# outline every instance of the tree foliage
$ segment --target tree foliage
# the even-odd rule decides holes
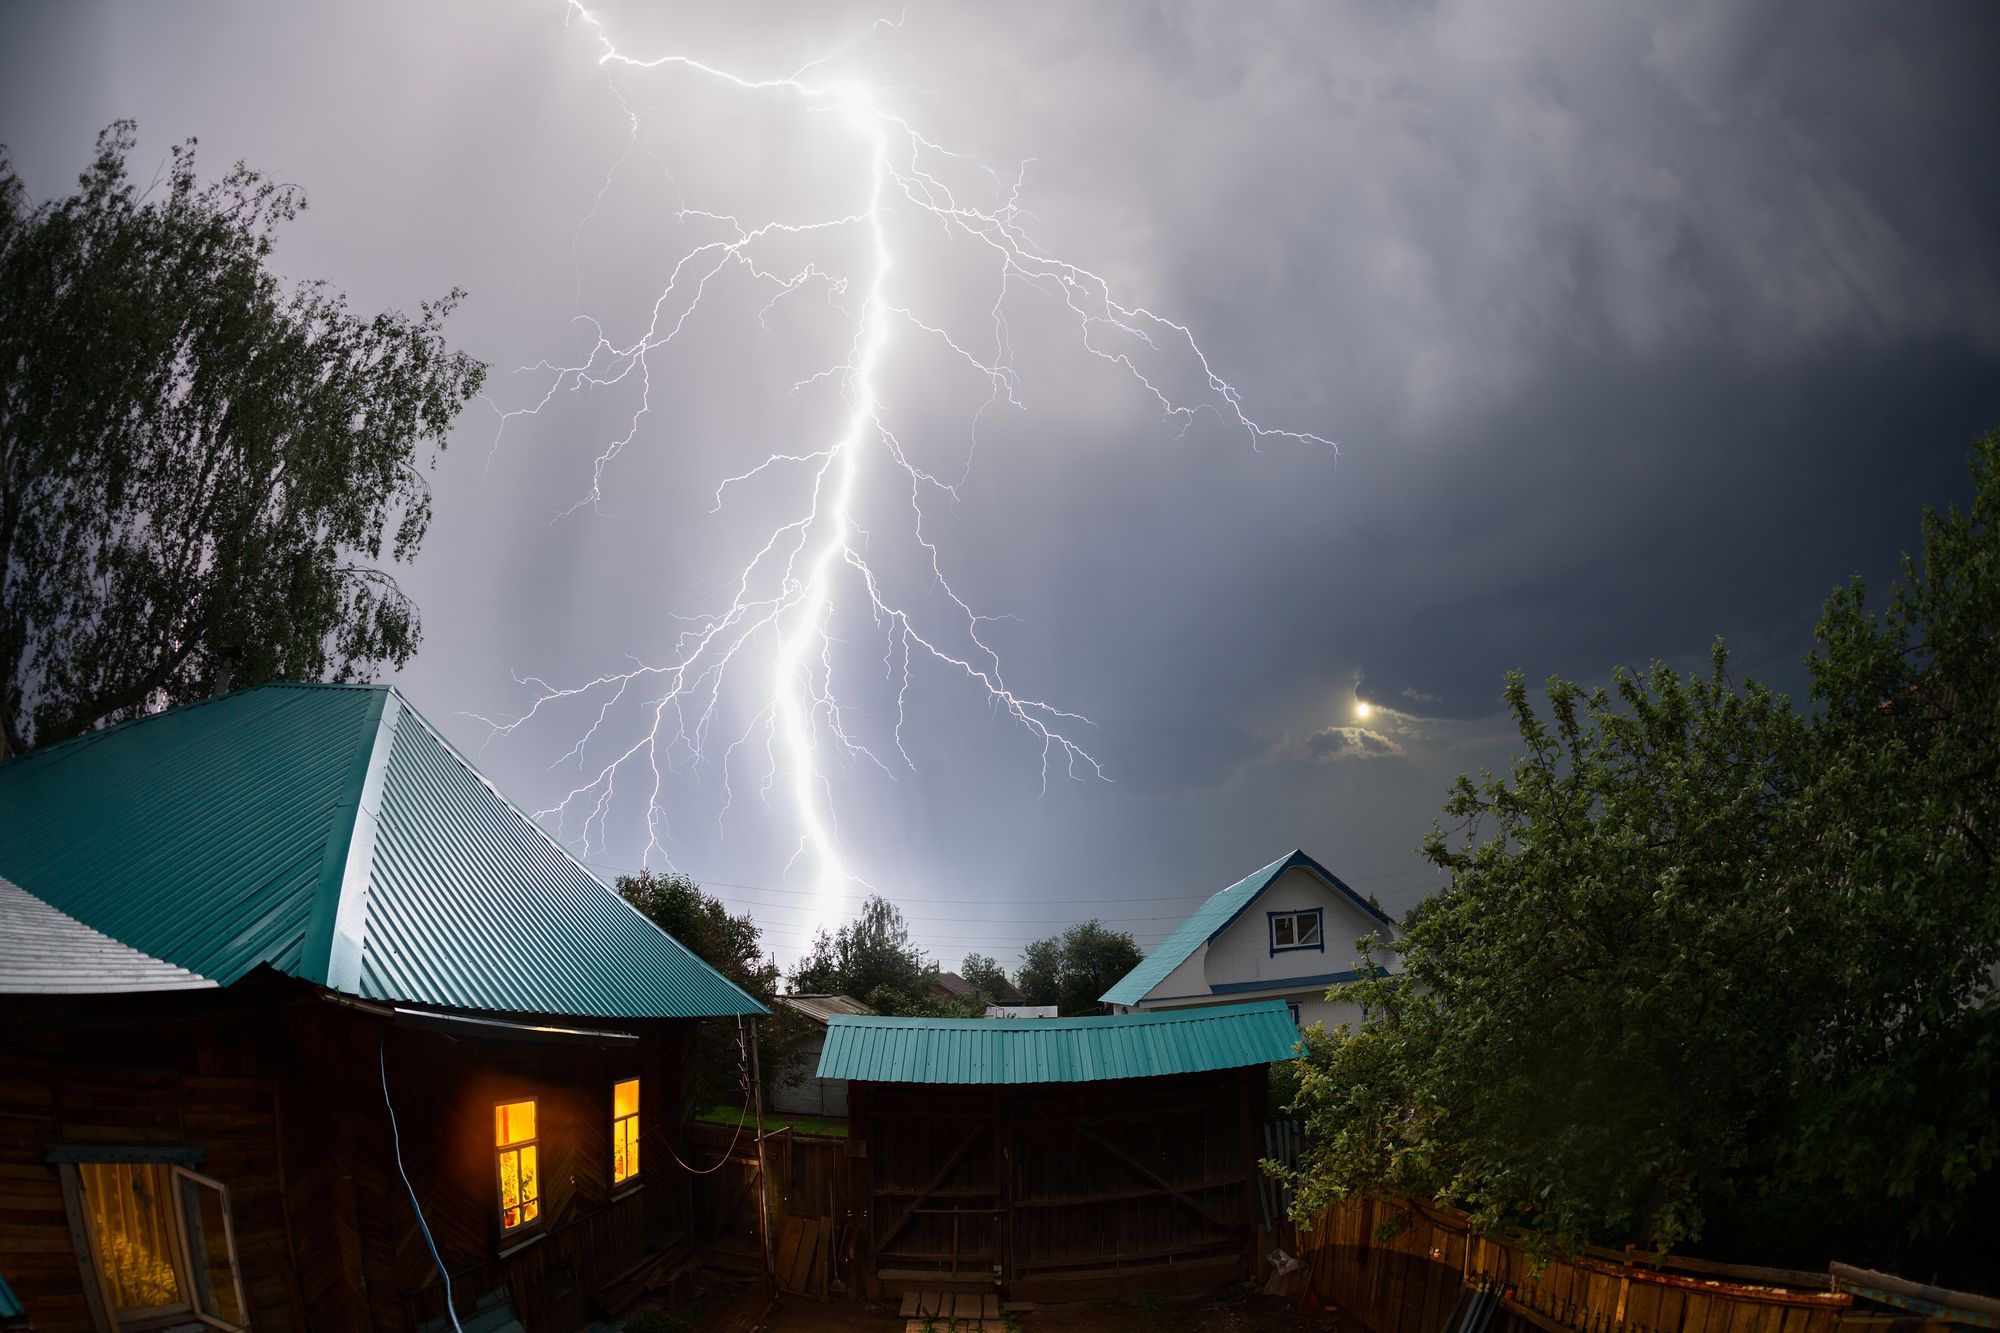
[[[886,1015],[923,1015],[956,1012],[962,1008],[934,994],[937,967],[911,939],[901,911],[880,895],[870,895],[854,920],[841,926],[832,935],[817,930],[808,953],[801,958],[788,979],[792,993],[834,993],[847,995]]]
[[[959,974],[973,989],[985,1004],[1003,1003],[1002,996],[1008,993],[1010,985],[1005,969],[993,958],[975,952],[967,955],[961,964]]]
[[[706,963],[773,1011],[771,1016],[757,1020],[758,1063],[766,1090],[796,1071],[802,1060],[805,1034],[801,1020],[776,1003],[780,973],[776,963],[763,954],[760,928],[749,914],[734,914],[685,874],[642,871],[636,876],[620,876],[614,885],[622,897]],[[700,1106],[740,1103],[744,1094],[744,1051],[739,1047],[735,1020],[715,1020],[703,1024],[697,1039],[695,1062],[696,1095]]]
[[[1060,934],[1030,943],[1024,952],[1024,961],[1016,975],[1016,984],[1029,1005],[1056,1005],[1061,1016],[1083,1016],[1105,1011],[1098,998],[1144,958],[1130,933],[1113,930],[1094,919],[1071,927]]]
[[[306,206],[302,193],[239,164],[212,185],[198,181],[193,140],[174,149],[161,181],[142,191],[126,175],[136,129],[124,120],[105,130],[76,195],[35,205],[0,149],[0,556],[0,757],[157,707],[271,679],[360,679],[408,659],[420,639],[419,613],[384,566],[414,556],[432,513],[425,470],[485,373],[482,364],[445,346],[441,327],[463,293],[454,290],[410,317],[394,312],[362,317],[321,282],[286,285],[267,266],[277,229]]]
[[[1587,1242],[1683,1245],[1703,1239],[1742,1260],[1818,1265],[1835,1256],[1940,1274],[1973,1273],[2000,1184],[2000,973],[2000,878],[1993,855],[2000,788],[2000,434],[1976,447],[1971,511],[1924,515],[1924,548],[1881,614],[1870,614],[1859,582],[1834,593],[1819,627],[1809,715],[1755,683],[1732,683],[1720,644],[1708,674],[1616,674],[1608,690],[1550,680],[1545,718],[1516,673],[1505,692],[1524,750],[1508,775],[1458,780],[1423,851],[1451,880],[1412,917],[1396,947],[1404,970],[1340,988],[1370,1014],[1356,1032],[1310,1033],[1299,1098],[1311,1144],[1297,1182],[1299,1215],[1358,1189],[1434,1198],[1468,1209],[1477,1223],[1565,1249]]]

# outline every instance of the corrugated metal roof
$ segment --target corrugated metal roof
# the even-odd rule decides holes
[[[1370,917],[1385,926],[1394,926],[1389,917],[1302,850],[1295,851],[1210,896],[1148,956],[1099,998],[1102,1003],[1135,1005],[1200,947],[1217,937],[1267,888],[1287,870],[1301,866],[1313,872]]]
[[[127,946],[55,909],[4,878],[0,878],[0,993],[73,994],[214,988],[217,983]]]
[[[119,941],[227,985],[260,965],[366,998],[450,1007],[602,1017],[695,1016],[763,1012],[763,1008],[624,902],[503,797],[395,691],[383,686],[267,685],[140,719],[0,764],[0,870],[40,899]]]
[[[876,1012],[861,1002],[845,995],[832,994],[828,995],[787,995],[778,997],[778,1003],[822,1024],[837,1014],[871,1016]]]
[[[1207,1006],[1102,1017],[1045,1020],[892,1018],[835,1016],[830,1021],[816,1076],[823,1078],[964,1085],[1081,1082],[1192,1073],[1282,1061],[1295,1055],[1299,1035],[1282,1000],[1252,1004]]]

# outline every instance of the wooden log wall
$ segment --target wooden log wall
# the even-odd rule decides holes
[[[41,1330],[90,1330],[93,1319],[58,1167],[47,1160],[50,1145],[150,1145],[200,1154],[196,1169],[226,1185],[245,1301],[259,1330],[409,1330],[443,1314],[442,1282],[403,1183],[381,1084],[385,1052],[403,1158],[464,1313],[497,1292],[532,1330],[579,1327],[637,1265],[671,1253],[689,1218],[688,1180],[670,1154],[679,1143],[688,1025],[647,1023],[641,1042],[610,1045],[462,1036],[390,1022],[384,1010],[332,1003],[288,978],[251,979],[227,990],[140,997],[9,998],[0,1014],[0,1267]],[[518,1235],[500,1235],[492,1107],[527,1096],[537,1099],[542,1219]],[[637,1075],[642,1081],[640,1178],[614,1190],[610,1177],[612,1083]]]
[[[253,1323],[261,1330],[303,1329],[303,1309],[292,1279],[280,1149],[281,1129],[275,1077],[259,1064],[273,1034],[261,1018],[228,1012],[210,996],[194,994],[149,999],[153,1022],[133,1026],[129,1005],[88,1000],[28,1001],[10,997],[0,1030],[0,1268],[43,1333],[87,1333],[93,1326],[58,1169],[46,1159],[52,1144],[198,1149],[198,1171],[227,1185],[244,1295]]]
[[[1504,1299],[1494,1325],[1495,1333],[1859,1333],[1884,1333],[1895,1321],[1853,1310],[1851,1297],[1828,1290],[1678,1274],[1592,1255],[1569,1259],[1537,1257],[1513,1242],[1472,1234],[1464,1216],[1419,1203],[1359,1197],[1331,1205],[1305,1226],[1276,1238],[1295,1247],[1313,1291],[1377,1333],[1436,1333],[1466,1290],[1484,1283],[1498,1287]],[[1919,1320],[1899,1321],[1913,1331]]]
[[[362,1329],[406,1330],[443,1316],[443,1282],[410,1201],[413,1187],[438,1255],[452,1275],[452,1299],[462,1316],[501,1293],[529,1329],[566,1329],[588,1322],[608,1285],[634,1265],[670,1245],[687,1224],[687,1180],[667,1149],[679,1147],[680,1065],[686,1034],[661,1024],[638,1046],[543,1043],[408,1029],[337,1011],[331,1019],[315,1016],[325,1054],[297,1095],[306,1100],[345,1086],[348,1111],[334,1145],[342,1156],[367,1299]],[[516,1233],[501,1233],[494,1138],[494,1106],[531,1098],[536,1101],[541,1217]],[[640,1178],[615,1188],[611,1181],[611,1089],[615,1081],[636,1076],[642,1080]],[[381,1089],[384,1056],[395,1115],[394,1133]]]

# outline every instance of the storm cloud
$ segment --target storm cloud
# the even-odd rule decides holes
[[[926,520],[954,589],[981,611],[1016,689],[1080,714],[1105,776],[1043,780],[1040,747],[944,671],[919,671],[907,702],[908,765],[836,764],[842,835],[854,863],[948,964],[973,949],[1007,959],[1027,940],[1093,914],[1155,943],[1194,899],[1299,846],[1399,911],[1433,882],[1414,854],[1455,773],[1506,764],[1512,737],[1497,708],[1505,670],[1599,680],[1615,665],[1699,661],[1722,634],[1742,669],[1796,691],[1820,600],[1851,573],[1885,582],[1924,505],[1962,498],[1966,444],[2000,422],[2000,125],[1990,89],[2000,12],[1985,6],[1702,2],[1674,7],[1187,4],[948,6],[889,7],[798,5],[748,15],[692,6],[594,6],[623,45],[773,74],[843,46],[835,68],[889,90],[897,111],[962,159],[984,207],[1018,190],[1036,240],[1192,330],[1254,417],[1338,443],[1249,442],[1205,417],[1185,431],[1119,369],[1080,355],[1048,304],[1020,292],[1013,326],[1023,408],[978,412],[987,388],[919,351],[889,392],[914,450],[959,486]],[[717,286],[687,339],[657,361],[642,429],[605,467],[599,502],[571,512],[632,415],[631,385],[559,396],[541,416],[500,422],[548,382],[511,372],[588,346],[580,310],[629,338],[687,239],[681,206],[795,217],[840,186],[816,125],[763,101],[660,71],[611,72],[561,3],[496,6],[12,5],[0,54],[0,135],[38,196],[63,192],[109,119],[137,116],[147,154],[194,134],[212,172],[239,158],[306,187],[313,203],[277,254],[286,273],[327,279],[367,309],[469,289],[452,335],[497,371],[440,465],[432,537],[403,581],[425,610],[426,646],[398,684],[527,808],[542,808],[576,783],[587,708],[496,738],[476,719],[517,714],[534,696],[519,677],[575,682],[661,652],[783,511],[775,477],[734,489],[717,510],[717,482],[773,451],[825,439],[829,398],[793,388],[839,338],[828,294],[771,310],[746,287]],[[673,860],[758,916],[788,958],[810,929],[782,804],[739,778],[725,812],[718,765],[687,762],[665,774]],[[981,272],[925,250],[902,267],[911,301],[962,328],[992,304]],[[619,803],[586,852],[604,874],[634,865],[648,837],[641,812]],[[892,727],[893,692],[857,700],[856,727]],[[893,495],[869,528],[891,561]],[[1395,726],[1357,723],[1358,702],[1388,706]]]

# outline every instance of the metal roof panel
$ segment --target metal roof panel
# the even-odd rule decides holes
[[[684,948],[582,867],[388,687],[273,684],[158,713],[0,763],[0,870],[35,897],[113,940],[226,986],[261,966],[364,997],[456,1008],[628,1018],[762,1013],[762,1006]]]
[[[1282,1000],[1249,1004],[1217,1005],[1088,1018],[1039,1020],[898,1018],[834,1015],[829,1019],[817,1077],[882,1082],[957,1084],[1011,1084],[1094,1081],[1191,1073],[1281,1061],[1295,1056],[1299,1035]]]

